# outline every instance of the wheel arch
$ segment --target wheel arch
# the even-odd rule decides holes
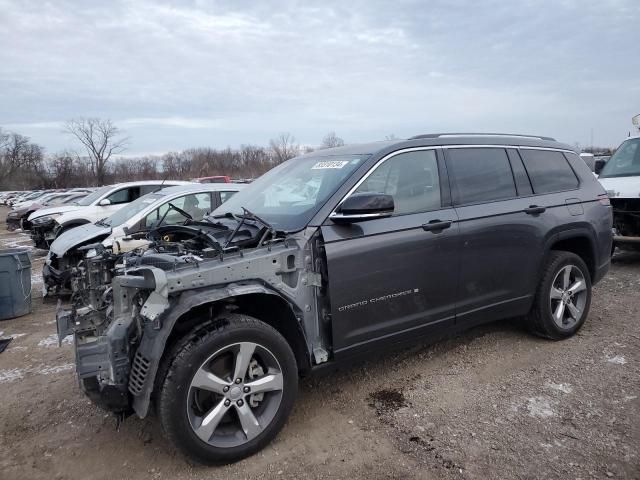
[[[61,225],[61,231],[67,229],[72,228],[90,223],[91,223],[90,220],[82,218],[75,218],[72,220],[70,220],[62,224]]]
[[[159,368],[172,346],[195,327],[212,321],[224,311],[232,311],[249,315],[267,323],[280,332],[291,347],[298,364],[299,372],[303,374],[311,368],[311,359],[303,329],[298,319],[301,315],[292,303],[276,292],[260,284],[232,284],[221,288],[184,292],[172,305],[162,320],[161,328],[157,331],[150,325],[145,326],[143,337],[135,355],[132,366],[131,377],[138,379],[139,388],[128,388],[133,396],[132,406],[137,415],[142,418],[148,414],[152,395],[156,387]]]
[[[576,254],[584,261],[588,268],[591,278],[594,279],[597,271],[597,263],[595,242],[593,238],[593,234],[588,229],[583,227],[559,232],[549,246],[549,251],[554,250],[567,251]]]

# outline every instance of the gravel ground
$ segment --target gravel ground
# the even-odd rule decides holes
[[[128,418],[118,429],[115,419],[93,406],[81,393],[74,378],[72,344],[66,343],[59,348],[55,338],[54,303],[44,303],[40,297],[43,251],[33,251],[33,314],[0,323],[0,336],[14,339],[0,358],[0,479],[82,479],[319,478],[524,479],[535,478],[640,478],[640,254],[618,253],[609,275],[596,287],[590,317],[576,337],[559,343],[533,338],[510,320],[488,325],[431,346],[420,346],[323,377],[303,380],[293,416],[276,440],[260,454],[231,466],[211,468],[190,465],[165,440],[155,419]],[[25,233],[0,231],[0,247],[31,244]],[[0,206],[0,220],[6,216],[6,209]]]

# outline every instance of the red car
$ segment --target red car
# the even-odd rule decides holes
[[[191,180],[191,181],[199,183],[231,183],[231,179],[229,176],[219,175],[217,176],[212,176],[196,178]]]

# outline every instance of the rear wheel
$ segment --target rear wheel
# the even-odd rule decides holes
[[[527,324],[531,331],[537,335],[556,340],[567,338],[575,334],[582,326],[588,315],[592,296],[590,275],[587,266],[580,257],[570,252],[558,251],[553,251],[549,254],[544,271],[537,290],[533,306],[527,317]]]
[[[201,463],[211,464],[232,462],[248,456],[260,450],[272,440],[284,425],[293,405],[297,389],[297,365],[291,349],[281,334],[265,323],[244,315],[228,314],[213,323],[195,330],[178,344],[173,351],[158,398],[158,412],[164,430],[173,444],[189,457]]]

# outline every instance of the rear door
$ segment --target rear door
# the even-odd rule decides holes
[[[522,314],[528,310],[534,292],[538,269],[544,251],[545,237],[550,228],[545,212],[537,213],[530,183],[515,149],[496,147],[456,146],[445,149],[446,161],[452,187],[452,199],[459,219],[460,251],[460,273],[459,296],[456,309],[457,323],[468,326],[486,321]]]
[[[328,266],[334,352],[336,357],[353,352],[358,348],[371,349],[378,340],[388,344],[394,341],[427,333],[432,329],[453,324],[459,263],[456,213],[449,203],[449,190],[443,163],[436,148],[397,152],[382,160],[361,180],[352,193],[372,192],[388,194],[394,196],[395,210],[393,216],[344,225],[333,224],[329,219],[322,228]]]

